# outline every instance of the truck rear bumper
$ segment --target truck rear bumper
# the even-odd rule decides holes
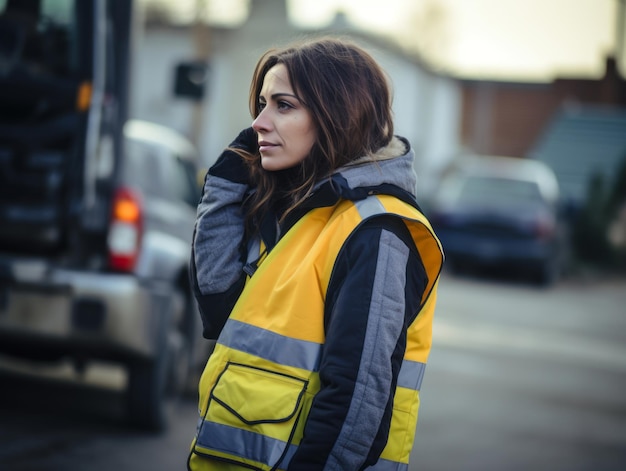
[[[38,280],[17,280],[0,284],[0,337],[17,339],[21,342],[34,343],[33,347],[45,348],[49,345],[60,351],[67,347],[67,354],[78,353],[83,350],[89,355],[109,357],[141,356],[148,357],[153,356],[157,348],[161,322],[165,320],[163,314],[171,301],[171,294],[166,286],[142,284],[135,276],[58,270]]]

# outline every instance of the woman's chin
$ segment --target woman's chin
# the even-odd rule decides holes
[[[264,170],[272,172],[275,172],[288,169],[294,167],[294,165],[285,163],[274,157],[265,157],[261,156],[261,165]]]

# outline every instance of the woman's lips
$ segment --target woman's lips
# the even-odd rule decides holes
[[[259,151],[261,152],[265,152],[277,147],[277,144],[265,141],[261,141],[258,143],[259,147]]]

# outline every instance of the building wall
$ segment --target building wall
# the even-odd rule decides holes
[[[556,99],[550,88],[543,85],[507,84],[496,84],[489,82],[464,83],[463,88],[461,138],[463,145],[472,152],[483,154],[523,157],[550,120],[556,106]]]
[[[473,152],[485,154],[525,157],[541,137],[546,127],[562,107],[589,104],[612,106],[626,106],[626,81],[619,76],[614,61],[609,59],[605,76],[599,80],[577,79],[558,79],[551,83],[537,84],[529,84],[509,82],[471,81],[462,81],[461,141],[464,147]]]
[[[247,21],[236,28],[211,28],[207,50],[210,69],[205,98],[199,109],[190,101],[173,96],[173,75],[175,66],[179,61],[192,59],[197,52],[191,30],[187,28],[147,27],[138,42],[131,115],[171,126],[189,136],[195,136],[194,129],[199,124],[196,143],[200,150],[204,166],[211,165],[226,145],[244,128],[250,125],[252,120],[248,107],[249,86],[254,67],[261,54],[271,47],[283,45],[295,39],[314,34],[329,33],[349,37],[368,50],[388,73],[392,83],[394,95],[395,132],[408,138],[417,151],[416,170],[421,177],[419,191],[427,193],[433,184],[435,173],[458,151],[461,96],[458,82],[450,78],[431,73],[414,57],[407,56],[387,42],[352,29],[340,18],[325,31],[305,31],[297,29],[288,22],[285,0],[251,1],[251,11]]]
[[[137,38],[132,68],[131,100],[129,112],[131,117],[144,119],[169,126],[184,134],[189,136],[192,128],[193,110],[193,103],[188,100],[178,98],[173,95],[175,66],[181,61],[191,59],[193,51],[190,32],[182,29],[164,28],[153,28],[145,31]]]

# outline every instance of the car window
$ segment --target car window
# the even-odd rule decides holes
[[[460,189],[458,197],[460,201],[471,203],[483,203],[509,205],[522,203],[541,202],[542,199],[538,185],[533,182],[502,178],[480,177],[468,177],[464,181]]]
[[[38,6],[31,3],[0,0],[0,24],[2,28],[3,43],[0,49],[2,64],[10,69],[18,64],[12,63],[19,58],[22,63],[32,73],[38,73],[44,71],[52,75],[66,76],[77,70],[76,44],[77,38],[74,0],[44,0]]]
[[[191,162],[176,155],[168,148],[145,141],[134,139],[127,139],[126,148],[125,176],[127,181],[136,186],[148,197],[157,197],[176,202],[184,202],[194,207],[198,204],[199,194],[195,180],[195,167]]]
[[[173,160],[174,166],[170,181],[170,186],[175,198],[184,201],[190,205],[196,207],[200,195],[196,184],[195,175],[196,173],[195,168],[192,163],[178,156]]]
[[[124,170],[125,179],[134,186],[137,186],[146,196],[159,197],[165,197],[167,189],[164,186],[164,179],[163,158],[158,147],[147,142],[133,139],[126,139]]]

